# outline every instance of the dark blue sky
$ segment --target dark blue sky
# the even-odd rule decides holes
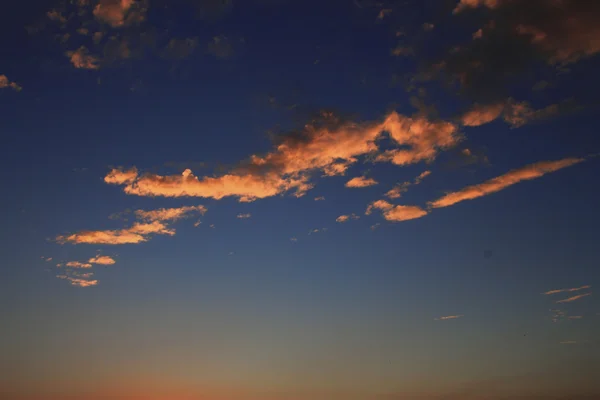
[[[519,395],[580,399],[600,392],[593,370],[600,368],[598,284],[598,126],[598,6],[582,1],[503,0],[490,5],[455,1],[192,1],[90,1],[12,3],[2,17],[0,72],[2,209],[0,280],[0,397],[10,399],[118,398],[179,399],[363,399],[381,396],[462,399]]]

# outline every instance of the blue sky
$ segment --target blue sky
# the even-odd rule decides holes
[[[3,180],[0,279],[0,398],[10,399],[222,399],[459,399],[508,397],[584,399],[600,392],[594,372],[599,368],[597,274],[598,211],[597,58],[597,4],[574,0],[553,4],[541,1],[291,1],[133,1],[91,0],[11,5],[1,29],[0,89]]]

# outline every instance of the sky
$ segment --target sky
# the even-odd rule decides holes
[[[0,199],[0,400],[352,400],[591,399],[600,397],[600,304],[597,298],[600,185],[599,102],[600,4],[585,0],[171,0],[72,0],[3,3],[0,43],[0,122],[3,195]]]

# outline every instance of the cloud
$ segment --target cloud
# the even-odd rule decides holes
[[[395,47],[390,51],[390,54],[397,57],[402,56],[410,56],[414,54],[413,48],[405,46],[399,45]]]
[[[440,121],[430,121],[422,116],[411,118],[392,112],[381,121],[357,122],[342,121],[330,113],[323,113],[300,131],[276,138],[273,150],[265,155],[251,155],[248,160],[223,175],[196,177],[189,168],[180,175],[139,174],[136,168],[128,170],[114,169],[104,178],[107,183],[124,186],[125,193],[139,196],[188,197],[201,197],[219,199],[230,196],[237,197],[239,201],[250,201],[275,196],[292,190],[295,196],[300,197],[314,186],[309,180],[313,172],[320,170],[326,175],[341,175],[353,164],[358,162],[360,156],[375,156],[379,150],[376,140],[388,132],[394,148],[377,155],[376,161],[405,165],[423,161],[432,161],[440,151],[449,148],[459,141],[456,124]]]
[[[244,213],[246,214],[241,213],[237,215],[237,218],[240,219],[246,219],[251,218],[251,214],[249,213]]]
[[[545,119],[558,113],[560,108],[558,104],[553,104],[537,110],[533,109],[529,103],[525,102],[517,102],[509,97],[508,101],[486,105],[482,104],[476,104],[461,117],[461,121],[464,126],[477,127],[491,122],[502,116],[505,122],[516,128],[524,125],[532,121]]]
[[[391,189],[385,193],[385,196],[391,199],[396,199],[401,197],[403,193],[405,193],[411,185],[417,185],[421,183],[423,179],[430,175],[432,171],[426,170],[415,178],[413,182],[407,181],[396,185]]]
[[[22,90],[22,87],[16,83],[15,82],[11,82],[7,77],[7,76],[2,74],[1,76],[0,74],[0,89],[6,88],[10,88],[18,92]]]
[[[49,11],[46,14],[49,19],[56,22],[63,24],[67,23],[67,19],[65,16],[64,17],[60,11],[54,9]]]
[[[109,245],[126,244],[135,244],[148,241],[148,235],[155,234],[168,235],[173,236],[176,230],[169,229],[161,222],[156,221],[149,223],[134,223],[131,227],[119,230],[89,231],[83,231],[69,235],[56,237],[59,243],[86,244],[105,244]]]
[[[196,206],[186,206],[178,208],[163,208],[149,211],[137,210],[135,212],[136,217],[142,220],[149,221],[175,221],[193,216],[194,213],[198,213],[204,215],[207,211],[206,207],[202,205]]]
[[[454,14],[465,14],[470,10],[484,6],[488,11],[485,15],[488,19],[471,43],[456,48],[439,64],[448,75],[459,82],[465,93],[476,98],[506,98],[506,92],[510,86],[507,82],[514,81],[519,74],[527,70],[539,61],[552,65],[565,65],[600,52],[600,27],[597,23],[600,13],[600,3],[587,0],[553,1],[543,0],[462,0],[454,10]]]
[[[356,177],[346,182],[345,186],[349,188],[362,188],[376,185],[379,183],[377,181],[371,178],[361,177]]]
[[[325,197],[323,196],[317,196],[319,197],[315,197],[314,200],[317,201],[324,201],[325,199]]]
[[[99,59],[95,56],[90,54],[88,49],[83,45],[74,51],[70,51],[66,52],[66,56],[68,57],[75,68],[82,69],[87,69],[94,70],[99,69]]]
[[[89,259],[87,263],[102,265],[114,265],[116,262],[113,258],[109,256],[97,255],[98,256]]]
[[[584,317],[582,316],[569,316],[568,319],[573,319],[571,320],[577,319],[581,319]]]
[[[219,35],[214,37],[208,44],[208,52],[213,55],[217,58],[222,59],[229,58],[233,56],[235,52],[234,45],[233,41],[227,37],[223,35]]]
[[[297,242],[299,240],[295,237],[293,237],[289,239],[291,240],[289,241],[293,242]]]
[[[374,231],[379,228],[381,224],[379,223],[377,223],[373,225],[369,228],[373,231]]]
[[[97,19],[109,25],[114,28],[118,28],[134,24],[138,24],[144,21],[147,10],[147,6],[145,1],[137,0],[100,0],[96,6],[94,7],[93,14]]]
[[[480,126],[491,122],[498,118],[504,110],[505,104],[501,103],[497,104],[485,105],[476,104],[467,112],[461,117],[463,125],[473,127]]]
[[[98,285],[98,281],[96,280],[92,280],[74,277],[66,275],[57,275],[57,278],[67,280],[72,286],[83,287],[89,287]]]
[[[469,186],[458,191],[448,193],[439,199],[428,203],[431,207],[436,208],[447,207],[466,200],[470,200],[485,196],[489,194],[497,192],[522,181],[535,179],[543,176],[548,173],[556,171],[579,163],[586,159],[580,158],[567,158],[556,161],[544,161],[533,164],[517,169],[515,169],[505,174],[487,181],[483,183]]]
[[[353,213],[354,214],[346,215],[342,215],[336,218],[336,222],[341,223],[343,223],[353,219],[355,220],[360,218],[361,217],[357,215]]]
[[[67,267],[76,268],[90,268],[93,266],[89,263],[84,263],[76,261],[69,261],[71,262],[67,262],[66,265]]]
[[[587,285],[583,286],[574,288],[558,289],[550,290],[546,292],[545,292],[541,294],[547,295],[551,295],[564,292],[573,292],[588,289],[592,288],[591,287],[590,285]]]
[[[386,16],[391,14],[392,13],[392,9],[387,9],[383,8],[385,9],[381,9],[377,17],[377,19],[381,20],[385,18]]]
[[[465,315],[460,314],[458,315],[454,315],[444,316],[434,319],[437,320],[446,320],[457,319],[462,317]]]
[[[384,200],[378,200],[371,203],[367,208],[365,214],[370,215],[374,209],[378,209],[382,211],[384,218],[389,221],[396,222],[406,221],[421,218],[429,213],[425,210],[416,206],[407,206],[397,205],[395,206]]]
[[[198,38],[186,38],[182,39],[174,38],[169,41],[163,52],[163,57],[171,59],[181,60],[187,58],[192,55],[196,48],[198,43]]]
[[[577,295],[561,300],[555,302],[557,303],[567,303],[572,302],[587,296],[589,296],[593,293],[585,293],[583,294]]]

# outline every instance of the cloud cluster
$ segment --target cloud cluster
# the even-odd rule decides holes
[[[340,215],[340,216],[336,218],[336,222],[341,223],[342,223],[346,222],[350,220],[355,220],[360,218],[361,217],[353,213],[349,215]]]
[[[149,211],[137,210],[135,212],[136,217],[142,220],[153,222],[154,221],[175,221],[193,216],[194,213],[198,213],[203,216],[207,211],[206,207],[202,205],[196,206],[188,206],[177,208],[163,208]]]
[[[76,261],[71,261],[66,263],[66,266],[72,268],[90,268],[93,266],[89,263],[84,263]]]
[[[522,181],[535,179],[543,176],[548,173],[553,172],[582,162],[586,159],[580,158],[567,158],[556,161],[545,161],[536,163],[517,169],[515,169],[505,174],[480,184],[469,186],[455,192],[451,192],[436,200],[429,203],[431,207],[436,208],[447,207],[466,200],[470,200],[488,195],[497,192]]]
[[[131,227],[117,230],[82,231],[77,233],[57,237],[57,241],[60,243],[85,244],[104,244],[108,245],[127,244],[135,244],[145,242],[149,239],[149,236],[155,234],[175,236],[175,230],[166,228],[168,227],[161,222],[155,221],[150,223],[144,223],[136,222]]]
[[[77,50],[71,51],[67,51],[65,54],[70,60],[73,66],[78,69],[86,69],[93,70],[101,68],[99,64],[100,61],[98,57],[90,54],[88,48],[82,45]]]
[[[106,183],[124,186],[125,193],[138,196],[189,197],[201,197],[219,199],[230,196],[242,201],[251,201],[294,191],[294,195],[301,196],[314,186],[309,180],[313,171],[321,171],[325,176],[343,175],[351,165],[358,162],[360,156],[374,156],[376,161],[405,165],[435,159],[439,152],[456,144],[460,139],[455,124],[442,121],[431,121],[422,116],[408,117],[392,112],[382,120],[359,123],[340,120],[330,113],[322,113],[321,119],[306,125],[302,131],[279,137],[272,151],[263,156],[253,154],[247,162],[220,176],[197,177],[188,168],[180,175],[139,174],[137,169],[113,169],[105,178]],[[381,152],[376,142],[384,133],[388,134],[395,148]],[[347,187],[362,187],[376,184],[374,180],[358,177],[347,182]]]
[[[98,280],[93,280],[89,279],[93,274],[86,274],[81,277],[70,275],[72,274],[63,274],[61,275],[57,275],[57,278],[67,280],[72,286],[81,287],[89,287],[98,285]]]
[[[537,110],[533,109],[527,102],[517,102],[510,98],[508,100],[490,104],[474,104],[471,109],[461,116],[461,121],[464,126],[475,127],[489,123],[501,117],[507,123],[513,127],[520,127],[530,122],[551,117],[559,112],[559,104],[553,104]]]

